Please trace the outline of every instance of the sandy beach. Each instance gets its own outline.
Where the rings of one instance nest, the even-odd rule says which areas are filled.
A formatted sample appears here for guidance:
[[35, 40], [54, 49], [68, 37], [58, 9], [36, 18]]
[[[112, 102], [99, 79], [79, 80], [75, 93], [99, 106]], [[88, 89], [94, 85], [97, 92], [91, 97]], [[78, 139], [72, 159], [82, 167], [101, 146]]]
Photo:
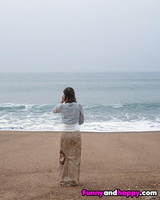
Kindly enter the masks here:
[[[135, 190], [139, 191], [146, 190], [157, 190], [160, 194], [160, 132], [111, 133], [90, 133], [82, 132], [82, 147], [81, 170], [80, 179], [81, 185], [76, 187], [63, 187], [59, 185], [59, 146], [60, 132], [5, 131], [0, 131], [0, 200], [63, 200], [86, 199], [92, 200], [103, 199], [128, 199], [124, 196], [104, 196], [101, 198], [98, 196], [82, 196], [81, 193], [82, 189], [91, 190], [113, 190], [117, 189], [124, 190]], [[158, 197], [142, 196], [138, 199], [158, 199]]]

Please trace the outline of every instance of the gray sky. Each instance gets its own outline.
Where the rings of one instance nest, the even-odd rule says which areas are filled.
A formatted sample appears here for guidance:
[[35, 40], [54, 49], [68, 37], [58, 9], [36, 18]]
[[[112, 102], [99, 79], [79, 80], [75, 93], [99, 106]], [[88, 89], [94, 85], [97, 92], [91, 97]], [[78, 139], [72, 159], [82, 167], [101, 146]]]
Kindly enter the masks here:
[[19, 72], [34, 71], [38, 72], [45, 71], [136, 71], [160, 71], [160, 0], [0, 0], [0, 72]]

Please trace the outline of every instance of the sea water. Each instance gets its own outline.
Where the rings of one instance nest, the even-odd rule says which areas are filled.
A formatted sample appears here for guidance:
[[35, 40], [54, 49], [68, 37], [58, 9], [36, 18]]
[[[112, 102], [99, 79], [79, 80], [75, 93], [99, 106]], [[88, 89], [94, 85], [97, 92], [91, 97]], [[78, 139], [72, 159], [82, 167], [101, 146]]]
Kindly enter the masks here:
[[69, 86], [74, 88], [76, 93], [77, 102], [82, 104], [84, 110], [85, 122], [81, 127], [81, 131], [99, 131], [106, 132], [129, 131], [160, 131], [160, 72], [112, 72], [72, 73], [68, 72], [64, 73], [0, 73], [0, 129], [10, 130], [14, 129], [21, 130], [61, 130], [61, 115], [52, 113], [53, 108], [61, 99], [63, 89]]

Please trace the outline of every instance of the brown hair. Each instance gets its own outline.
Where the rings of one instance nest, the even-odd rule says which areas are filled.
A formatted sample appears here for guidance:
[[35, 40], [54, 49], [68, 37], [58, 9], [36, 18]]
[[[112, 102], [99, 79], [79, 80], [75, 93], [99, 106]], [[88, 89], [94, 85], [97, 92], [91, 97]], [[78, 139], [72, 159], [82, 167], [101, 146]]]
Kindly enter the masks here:
[[65, 88], [63, 92], [65, 97], [65, 103], [69, 103], [76, 102], [75, 92], [73, 88], [69, 87]]

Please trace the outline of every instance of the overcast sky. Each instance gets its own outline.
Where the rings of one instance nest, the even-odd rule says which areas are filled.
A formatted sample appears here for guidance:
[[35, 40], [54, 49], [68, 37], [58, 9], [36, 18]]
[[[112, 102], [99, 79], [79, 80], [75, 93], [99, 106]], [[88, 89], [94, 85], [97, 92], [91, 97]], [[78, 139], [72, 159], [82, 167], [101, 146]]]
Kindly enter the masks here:
[[160, 0], [0, 0], [0, 72], [22, 72], [67, 71], [160, 71]]

